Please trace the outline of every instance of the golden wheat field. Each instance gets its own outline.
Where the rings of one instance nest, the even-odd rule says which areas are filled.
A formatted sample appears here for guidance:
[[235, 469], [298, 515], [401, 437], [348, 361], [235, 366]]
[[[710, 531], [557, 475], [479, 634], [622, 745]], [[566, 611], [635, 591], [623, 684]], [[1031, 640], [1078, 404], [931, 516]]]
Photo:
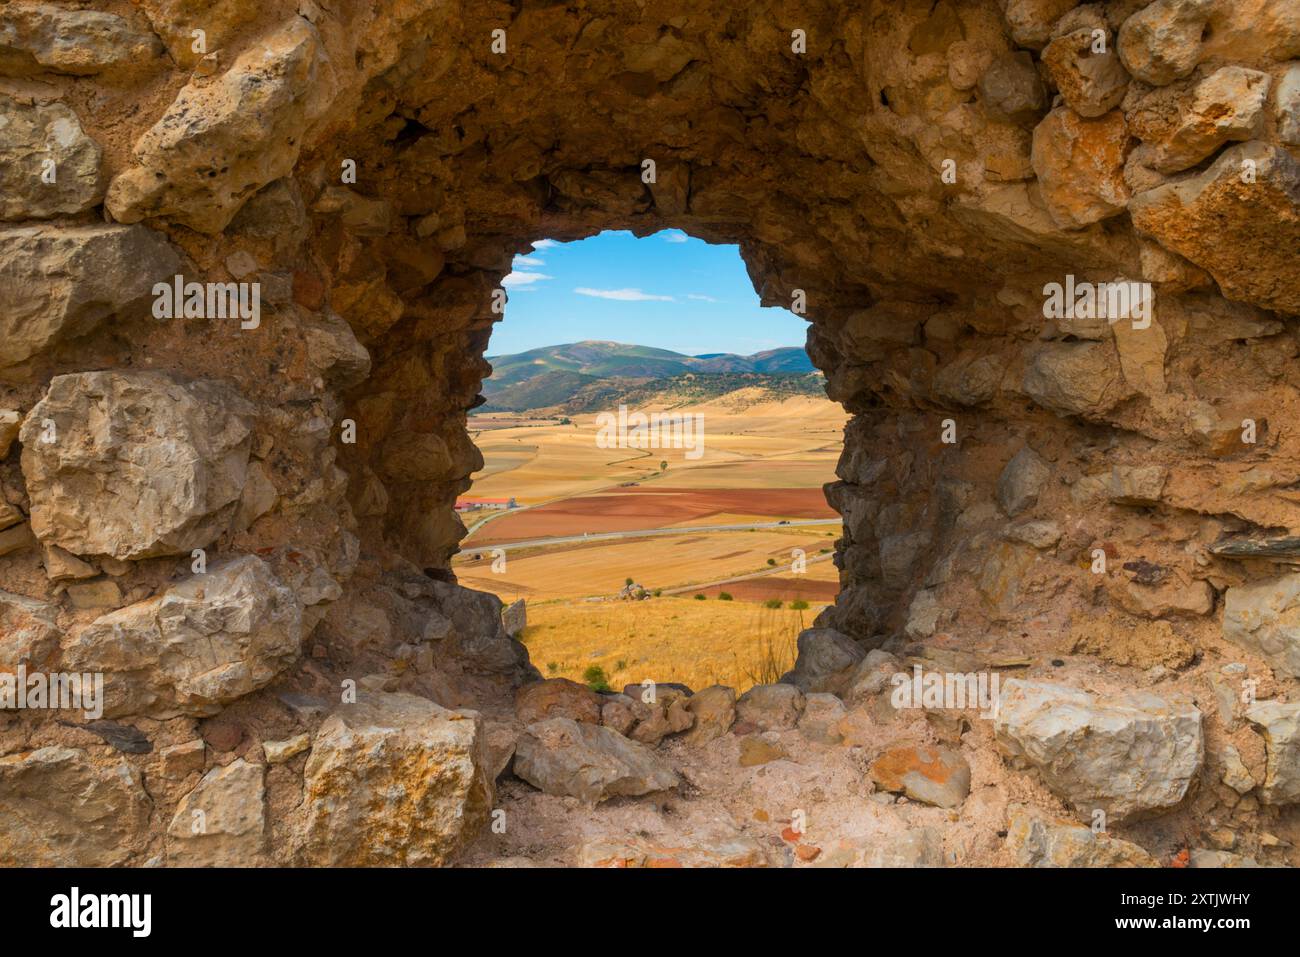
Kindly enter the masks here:
[[[630, 579], [649, 590], [706, 584], [766, 569], [790, 571], [794, 549], [800, 549], [810, 559], [829, 553], [839, 532], [836, 525], [767, 530], [641, 538], [586, 545], [563, 546], [506, 553], [504, 569], [494, 574], [492, 551], [462, 553], [453, 564], [459, 580], [468, 587], [492, 592], [508, 602], [521, 597], [532, 601], [614, 595]], [[835, 574], [830, 562], [808, 564], [805, 574], [815, 576]]]
[[682, 682], [695, 690], [714, 684], [724, 684], [742, 691], [755, 684], [773, 682], [793, 665], [797, 632], [810, 624], [819, 606], [800, 611], [789, 608], [771, 609], [757, 603], [661, 597], [641, 601], [555, 602], [528, 606], [529, 624], [522, 636], [532, 661], [546, 677], [564, 677], [584, 683], [599, 683], [601, 676], [614, 689], [645, 680]]
[[[495, 593], [504, 601], [527, 600], [529, 625], [523, 635], [533, 661], [544, 675], [619, 687], [646, 679], [683, 682], [696, 689], [718, 682], [742, 689], [777, 677], [793, 665], [796, 635], [838, 591], [838, 571], [829, 559], [840, 532], [837, 515], [827, 506], [821, 486], [833, 479], [847, 413], [828, 399], [800, 396], [776, 400], [748, 389], [704, 403], [664, 408], [705, 416], [704, 453], [693, 460], [682, 451], [599, 448], [595, 415], [574, 416], [567, 425], [554, 418], [498, 414], [471, 418], [471, 429], [486, 461], [467, 497], [514, 498], [521, 508], [496, 513], [470, 512], [464, 518], [470, 533], [452, 566], [463, 585]], [[642, 601], [612, 600], [629, 579], [658, 596]], [[716, 526], [769, 524], [781, 521], [823, 523], [721, 531]], [[616, 534], [621, 538], [553, 542], [549, 539]], [[648, 528], [675, 531], [653, 537], [628, 535]]]
[[[485, 468], [473, 476], [472, 496], [513, 497], [523, 506], [635, 481], [660, 483], [672, 488], [817, 487], [832, 479], [847, 415], [841, 406], [827, 399], [799, 396], [780, 401], [756, 401], [743, 390], [710, 402], [664, 410], [704, 415], [704, 442], [701, 457], [691, 460], [686, 449], [602, 449], [597, 446], [597, 415], [575, 415], [567, 426], [549, 419], [497, 429], [494, 424], [519, 422], [518, 415], [497, 414], [471, 417], [470, 430], [485, 458]], [[662, 461], [669, 467], [659, 475]]]

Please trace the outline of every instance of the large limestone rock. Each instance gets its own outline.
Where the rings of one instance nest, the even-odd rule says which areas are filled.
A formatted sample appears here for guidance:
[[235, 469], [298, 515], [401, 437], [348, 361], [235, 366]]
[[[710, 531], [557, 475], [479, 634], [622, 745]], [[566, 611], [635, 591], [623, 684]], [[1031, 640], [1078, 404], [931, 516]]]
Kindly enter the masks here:
[[1223, 636], [1229, 640], [1261, 656], [1274, 668], [1292, 677], [1300, 677], [1300, 573], [1272, 579], [1229, 587], [1224, 596]]
[[601, 724], [602, 701], [600, 695], [586, 686], [564, 678], [554, 678], [525, 685], [518, 689], [515, 698], [515, 712], [521, 723], [526, 725], [552, 717], [565, 717], [576, 721]]
[[1135, 195], [1129, 207], [1135, 229], [1210, 272], [1227, 297], [1288, 314], [1300, 314], [1300, 283], [1296, 283], [1293, 250], [1300, 246], [1300, 163], [1284, 149], [1254, 140], [1225, 150], [1207, 171]]
[[198, 716], [216, 714], [225, 705], [268, 684], [299, 655], [302, 636], [302, 606], [292, 591], [274, 577], [268, 565], [256, 556], [245, 556], [217, 565], [170, 588], [160, 596], [128, 606], [98, 618], [64, 643], [64, 663], [73, 670], [105, 673], [106, 716], [139, 714], [163, 719], [180, 714]]
[[168, 830], [168, 862], [176, 866], [248, 867], [263, 863], [266, 828], [265, 793], [262, 768], [241, 758], [224, 767], [215, 767], [179, 802]]
[[92, 761], [84, 750], [55, 746], [0, 757], [0, 867], [107, 867], [124, 864], [146, 839], [151, 805], [137, 772], [125, 761], [118, 757], [101, 764]]
[[1210, 613], [1214, 606], [1214, 590], [1208, 582], [1201, 580], [1186, 582], [1174, 579], [1156, 584], [1144, 584], [1140, 579], [1111, 585], [1108, 589], [1113, 601], [1130, 613], [1141, 617], [1159, 620], [1169, 618], [1202, 616]]
[[351, 388], [365, 380], [371, 370], [371, 360], [368, 351], [360, 344], [350, 326], [336, 315], [328, 314], [305, 326], [304, 332], [310, 360], [326, 382], [339, 389]]
[[695, 718], [692, 727], [681, 739], [688, 745], [697, 747], [726, 735], [734, 722], [736, 697], [733, 689], [727, 686], [715, 685], [703, 689], [688, 699], [685, 706]]
[[1210, 155], [1227, 142], [1253, 139], [1261, 132], [1266, 115], [1265, 107], [1272, 81], [1267, 73], [1238, 66], [1227, 66], [1216, 71], [1197, 85], [1187, 110], [1167, 138], [1156, 146], [1157, 151], [1151, 165], [1161, 172], [1170, 173], [1188, 169]]
[[30, 672], [38, 671], [51, 660], [57, 650], [62, 631], [57, 624], [57, 606], [0, 590], [0, 672], [15, 672], [21, 664]]
[[1039, 404], [1060, 413], [1080, 415], [1085, 418], [1096, 418], [1104, 415], [1134, 393], [1125, 381], [1113, 347], [1109, 343], [1087, 342], [1043, 344], [1033, 355], [1026, 366], [1022, 385], [1026, 393]]
[[795, 685], [788, 683], [779, 683], [768, 685], [755, 685], [741, 695], [736, 704], [736, 716], [740, 721], [749, 723], [761, 730], [787, 730], [795, 727], [805, 707], [805, 694]]
[[1169, 469], [1158, 465], [1137, 466], [1116, 464], [1109, 473], [1101, 477], [1104, 484], [1105, 491], [1110, 501], [1117, 504], [1139, 506], [1151, 506], [1160, 502], [1169, 474]]
[[450, 623], [447, 633], [438, 643], [435, 656], [439, 664], [456, 670], [507, 677], [516, 684], [542, 677], [530, 663], [526, 647], [507, 633], [502, 617], [502, 602], [495, 595], [444, 582], [432, 581], [428, 585], [442, 619]]
[[1101, 116], [1120, 104], [1129, 86], [1130, 77], [1120, 61], [1107, 31], [1103, 30], [1101, 44], [1093, 30], [1085, 27], [1053, 39], [1042, 52], [1042, 60], [1067, 105], [1082, 117], [1092, 118]]
[[1030, 446], [1024, 446], [1008, 463], [1001, 473], [996, 488], [996, 497], [999, 505], [1009, 517], [1014, 517], [1036, 505], [1041, 490], [1051, 473], [1050, 467]]
[[1057, 225], [1064, 229], [1078, 229], [1123, 212], [1131, 194], [1122, 174], [1130, 144], [1127, 124], [1121, 111], [1113, 111], [1093, 119], [1084, 118], [1068, 107], [1059, 107], [1051, 112], [1034, 130], [1031, 160], [1047, 209]]
[[1093, 812], [1101, 809], [1112, 823], [1169, 809], [1181, 802], [1203, 761], [1202, 713], [1189, 701], [1140, 692], [1104, 698], [1061, 685], [1012, 679], [1003, 682], [994, 720], [995, 737], [1000, 749], [1016, 763], [1038, 769], [1046, 786], [1073, 806], [1084, 821], [1091, 824]]
[[976, 406], [993, 398], [996, 394], [1005, 371], [1005, 362], [1000, 356], [982, 356], [964, 355], [938, 371], [934, 379], [933, 387], [935, 394], [941, 398], [967, 407]]
[[1134, 77], [1155, 86], [1165, 85], [1191, 73], [1199, 61], [1202, 35], [1207, 21], [1214, 8], [1215, 0], [1157, 0], [1126, 20], [1120, 29], [1118, 41], [1119, 54], [1125, 66]]
[[193, 31], [199, 29], [204, 30], [205, 48], [209, 51], [218, 51], [225, 48], [239, 28], [255, 19], [259, 10], [259, 6], [236, 0], [138, 0], [137, 4], [143, 11], [154, 30], [166, 46], [168, 54], [179, 64], [192, 69], [202, 58], [204, 54], [195, 50]]
[[1290, 804], [1300, 802], [1300, 704], [1267, 701], [1256, 704], [1246, 712], [1247, 719], [1261, 729], [1266, 742], [1267, 760], [1265, 779], [1259, 793], [1264, 802], [1272, 804]]
[[477, 712], [447, 710], [424, 698], [404, 693], [361, 694], [355, 704], [341, 706], [323, 723], [316, 734], [304, 772], [300, 854], [305, 862], [314, 866], [437, 866], [445, 864], [486, 823], [494, 801], [493, 783], [486, 770], [482, 722]]
[[25, 361], [58, 342], [87, 334], [108, 317], [148, 316], [153, 283], [171, 279], [180, 264], [178, 256], [162, 235], [146, 228], [111, 225], [71, 226], [61, 227], [42, 225], [0, 229], [0, 369]]
[[70, 9], [60, 4], [13, 2], [6, 5], [0, 24], [0, 76], [28, 77], [46, 73], [88, 76], [102, 75], [108, 79], [117, 79], [155, 64], [163, 51], [157, 38], [119, 15], [91, 10]]
[[292, 171], [310, 123], [319, 117], [333, 92], [333, 74], [314, 26], [298, 17], [256, 41], [237, 58], [229, 70], [214, 83], [193, 83], [183, 88], [161, 119], [134, 144], [135, 165], [116, 176], [110, 185], [105, 205], [117, 220], [131, 224], [147, 217], [168, 216], [203, 233], [219, 233], [258, 189]]
[[[43, 399], [29, 413], [21, 430], [23, 470], [32, 502], [32, 528], [39, 539], [78, 555], [108, 555], [121, 560], [179, 554], [207, 546], [230, 525], [246, 481], [251, 437], [249, 406], [226, 385], [212, 381], [186, 382], [161, 372], [107, 371], [56, 376]], [[48, 441], [47, 421], [54, 423], [53, 441]]]
[[970, 792], [971, 774], [969, 765], [959, 752], [946, 747], [898, 745], [887, 749], [875, 759], [870, 770], [870, 778], [880, 790], [904, 794], [912, 800], [943, 808], [954, 808], [960, 806]]
[[638, 796], [675, 788], [679, 783], [678, 776], [658, 758], [648, 746], [628, 739], [607, 727], [577, 722], [567, 718], [551, 718], [529, 726], [518, 740], [514, 766], [515, 774], [546, 793], [576, 797], [590, 806], [615, 796]]
[[1054, 820], [1025, 805], [1012, 805], [1008, 810], [1007, 842], [1018, 866], [1039, 868], [1116, 867], [1158, 867], [1159, 863], [1140, 846], [1072, 822]]
[[805, 694], [825, 692], [835, 694], [843, 692], [854, 670], [866, 653], [860, 645], [844, 634], [829, 628], [810, 628], [801, 632], [797, 639], [797, 655], [794, 669], [780, 677], [781, 682], [793, 685]]
[[74, 214], [94, 206], [102, 197], [105, 185], [100, 170], [101, 151], [98, 145], [84, 133], [76, 114], [62, 102], [25, 102], [0, 93], [0, 220], [42, 219], [63, 214]]
[[1035, 49], [1041, 48], [1052, 35], [1053, 27], [1061, 17], [1076, 5], [1077, 0], [1001, 0], [1002, 9], [1013, 39], [1020, 45]]
[[691, 728], [694, 722], [694, 715], [687, 707], [689, 697], [683, 690], [665, 685], [659, 685], [653, 704], [645, 702], [643, 696], [630, 697], [632, 711], [637, 720], [636, 725], [627, 736], [633, 740], [654, 747], [665, 737]]

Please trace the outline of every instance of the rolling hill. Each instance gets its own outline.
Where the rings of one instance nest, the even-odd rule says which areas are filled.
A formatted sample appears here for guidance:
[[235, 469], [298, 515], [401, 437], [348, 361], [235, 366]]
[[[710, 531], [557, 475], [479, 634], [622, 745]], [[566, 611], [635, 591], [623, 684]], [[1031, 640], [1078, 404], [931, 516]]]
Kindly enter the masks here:
[[586, 341], [534, 349], [514, 355], [488, 357], [493, 367], [492, 376], [483, 382], [484, 411], [524, 411], [563, 405], [575, 411], [629, 392], [655, 393], [663, 387], [676, 391], [689, 381], [697, 395], [720, 394], [719, 389], [737, 387], [735, 376], [745, 377], [744, 385], [763, 386], [765, 377], [774, 377], [773, 385], [778, 391], [806, 393], [821, 386], [801, 381], [819, 377], [803, 348], [783, 347], [747, 356], [719, 353], [692, 356], [650, 347], [603, 341]]

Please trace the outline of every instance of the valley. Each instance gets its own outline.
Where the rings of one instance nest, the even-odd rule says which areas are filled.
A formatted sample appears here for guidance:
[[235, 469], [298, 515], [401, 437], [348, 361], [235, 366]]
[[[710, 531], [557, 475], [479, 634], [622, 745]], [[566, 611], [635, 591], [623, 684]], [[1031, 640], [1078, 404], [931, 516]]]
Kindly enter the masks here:
[[[601, 448], [601, 408], [569, 413], [570, 404], [471, 415], [469, 428], [486, 461], [461, 503], [514, 500], [516, 507], [462, 511], [469, 532], [452, 567], [462, 585], [494, 593], [507, 603], [525, 599], [529, 621], [522, 638], [544, 674], [582, 681], [598, 675], [618, 686], [651, 675], [692, 685], [722, 683], [743, 689], [772, 669], [786, 670], [794, 661], [794, 638], [838, 592], [838, 571], [831, 559], [841, 519], [826, 501], [822, 486], [833, 479], [847, 413], [823, 396], [791, 392], [762, 373], [744, 373], [760, 382], [736, 387], [735, 373], [691, 373], [687, 383], [677, 376], [645, 379], [631, 387], [602, 379], [600, 387], [612, 405], [652, 395], [655, 401], [632, 406], [638, 411], [702, 417], [705, 442], [697, 458], [684, 449]], [[618, 597], [631, 584], [644, 598]]]

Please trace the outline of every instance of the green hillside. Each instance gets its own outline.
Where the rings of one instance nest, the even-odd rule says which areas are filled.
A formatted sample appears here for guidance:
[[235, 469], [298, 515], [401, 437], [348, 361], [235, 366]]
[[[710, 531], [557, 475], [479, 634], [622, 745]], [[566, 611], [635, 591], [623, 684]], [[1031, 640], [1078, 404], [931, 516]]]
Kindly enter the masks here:
[[783, 347], [746, 356], [724, 353], [691, 356], [657, 348], [603, 341], [585, 341], [535, 349], [513, 355], [488, 357], [494, 372], [482, 385], [488, 411], [521, 411], [560, 405], [573, 401], [583, 404], [603, 389], [622, 392], [632, 388], [655, 390], [648, 382], [691, 376], [778, 375], [805, 375], [814, 369], [803, 348]]

